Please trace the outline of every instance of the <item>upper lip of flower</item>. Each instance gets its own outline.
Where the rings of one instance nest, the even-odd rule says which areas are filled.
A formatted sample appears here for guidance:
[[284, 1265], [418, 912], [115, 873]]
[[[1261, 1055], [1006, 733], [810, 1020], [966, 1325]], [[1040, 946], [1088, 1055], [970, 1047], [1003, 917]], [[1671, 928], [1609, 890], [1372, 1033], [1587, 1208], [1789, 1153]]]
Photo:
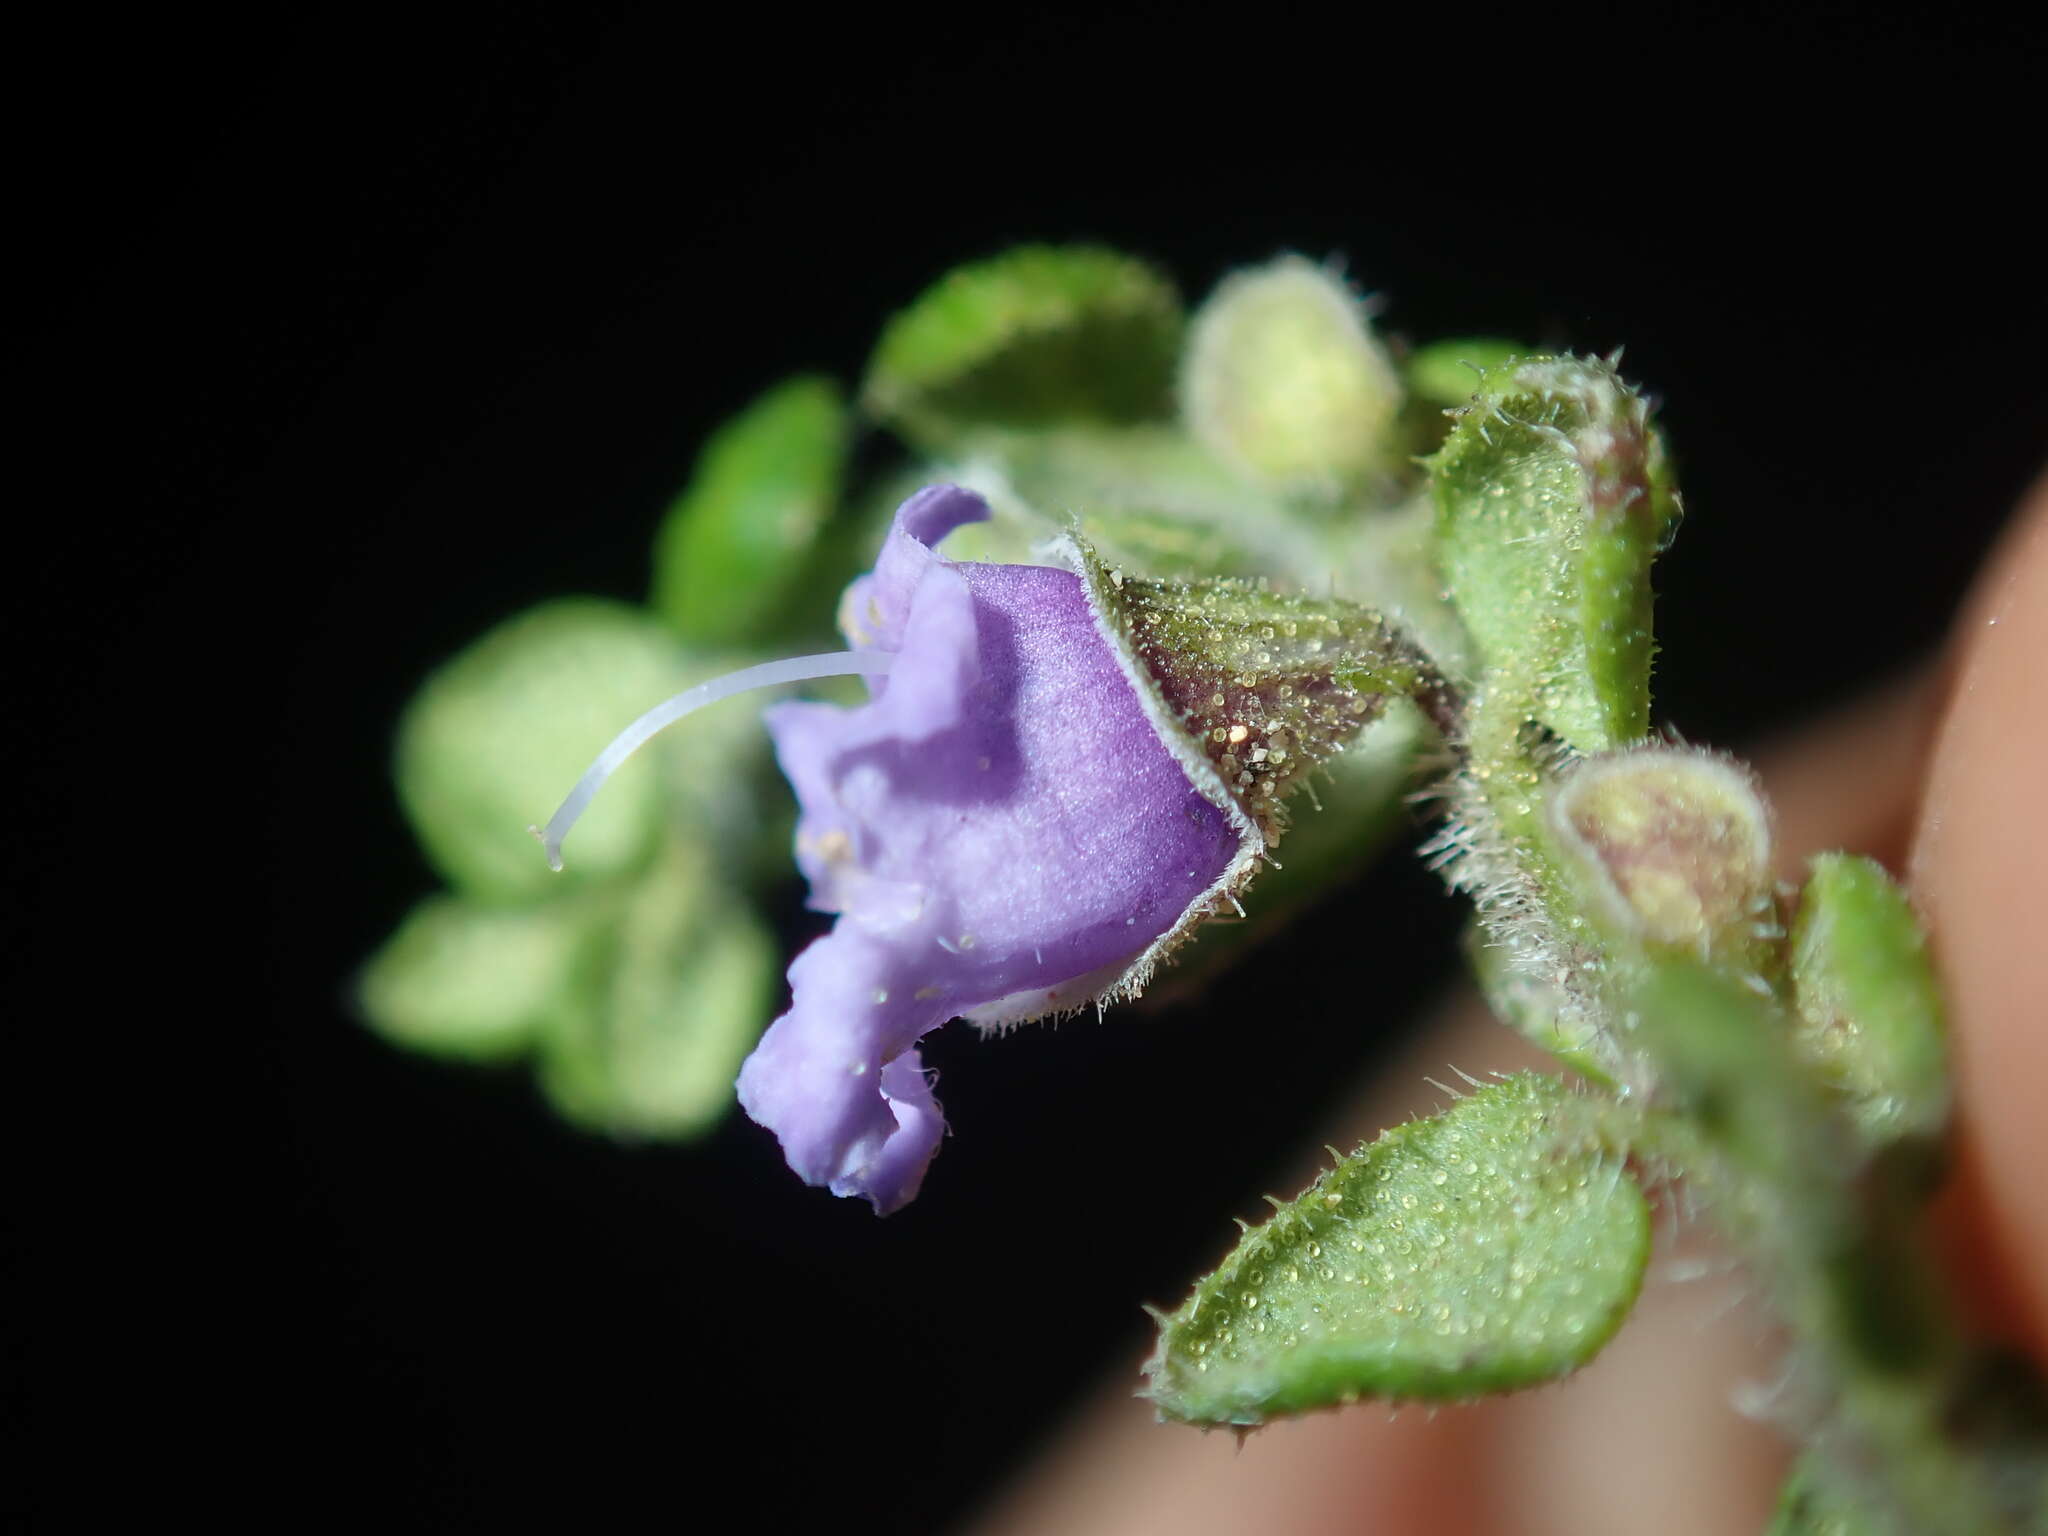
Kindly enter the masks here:
[[1191, 744], [1110, 634], [1075, 573], [1049, 567], [953, 564], [932, 547], [957, 525], [989, 515], [980, 497], [954, 486], [931, 486], [902, 505], [873, 572], [849, 588], [841, 617], [855, 644], [895, 652], [895, 664], [860, 709], [785, 703], [766, 716], [802, 809], [797, 851], [817, 907], [841, 914], [833, 930], [792, 965], [793, 1001], [741, 1072], [740, 1096], [749, 1113], [778, 1133], [792, 1166], [809, 1181], [867, 1197], [884, 1213], [911, 1199], [944, 1127], [915, 1053], [917, 1039], [955, 1014], [994, 1025], [1069, 1010], [1137, 986], [1160, 953], [1230, 889], [1264, 845], [1207, 760]]

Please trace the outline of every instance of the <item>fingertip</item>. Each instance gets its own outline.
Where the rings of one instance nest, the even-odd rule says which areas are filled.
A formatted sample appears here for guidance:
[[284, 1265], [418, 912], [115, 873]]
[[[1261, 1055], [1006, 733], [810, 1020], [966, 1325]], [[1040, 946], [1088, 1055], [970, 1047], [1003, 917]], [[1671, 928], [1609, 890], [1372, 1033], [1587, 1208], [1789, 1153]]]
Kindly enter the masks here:
[[2033, 493], [1966, 604], [1954, 633], [1949, 695], [1934, 740], [1907, 867], [1948, 997], [1958, 1096], [1958, 1187], [1947, 1202], [1952, 1227], [1980, 1246], [1987, 1304], [2007, 1296], [2020, 1331], [2048, 1361], [2048, 1117], [2041, 1112], [2048, 1084], [2048, 832], [2048, 480]]

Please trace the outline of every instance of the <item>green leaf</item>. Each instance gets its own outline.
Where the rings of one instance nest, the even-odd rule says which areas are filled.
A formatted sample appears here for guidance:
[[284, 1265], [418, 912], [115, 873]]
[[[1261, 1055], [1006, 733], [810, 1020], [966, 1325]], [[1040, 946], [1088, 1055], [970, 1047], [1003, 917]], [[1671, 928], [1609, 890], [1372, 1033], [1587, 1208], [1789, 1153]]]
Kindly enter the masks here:
[[489, 903], [508, 904], [559, 892], [562, 881], [594, 882], [637, 867], [650, 857], [663, 821], [663, 784], [656, 765], [679, 749], [667, 738], [620, 769], [577, 826], [565, 875], [554, 875], [527, 828], [545, 821], [593, 758], [628, 722], [691, 681], [682, 651], [670, 635], [642, 611], [600, 599], [553, 600], [501, 624], [429, 677], [400, 718], [395, 769], [400, 799], [429, 858], [459, 892]]
[[727, 644], [772, 633], [786, 613], [786, 598], [802, 577], [818, 536], [836, 505], [844, 473], [849, 431], [848, 413], [838, 386], [828, 378], [794, 378], [768, 391], [714, 433], [700, 454], [686, 489], [669, 508], [656, 538], [651, 606], [689, 641]]
[[591, 951], [586, 975], [572, 1005], [557, 1014], [541, 1041], [540, 1080], [551, 1102], [572, 1124], [620, 1138], [688, 1139], [711, 1129], [732, 1105], [736, 1071], [768, 1020], [777, 987], [778, 950], [748, 904], [725, 886], [700, 849], [678, 844], [634, 887], [619, 916]]
[[862, 402], [870, 412], [924, 447], [950, 447], [980, 429], [1031, 429], [1082, 421], [1114, 425], [1170, 418], [1173, 406], [1173, 375], [1183, 321], [1178, 297], [1169, 279], [1140, 261], [1100, 247], [1024, 246], [946, 274], [887, 324], [869, 366]]
[[1479, 651], [1488, 687], [1511, 694], [1535, 718], [1580, 751], [1592, 752], [1634, 741], [1647, 732], [1652, 639], [1650, 566], [1678, 514], [1660, 438], [1649, 422], [1648, 404], [1604, 361], [1571, 357], [1539, 357], [1488, 372], [1442, 449], [1429, 460], [1437, 503], [1439, 552], [1447, 588]]
[[1483, 1088], [1442, 1114], [1395, 1128], [1341, 1162], [1257, 1229], [1163, 1326], [1146, 1389], [1166, 1418], [1243, 1425], [1365, 1397], [1457, 1400], [1557, 1379], [1589, 1361], [1616, 1329], [1637, 1295], [1651, 1242], [1647, 1203], [1617, 1154], [1604, 1146], [1592, 1123], [1600, 1107], [1545, 1076], [1523, 1073]]
[[1813, 859], [1791, 938], [1799, 1022], [1795, 1038], [1804, 1057], [1847, 1099], [1862, 1130], [1874, 1141], [1938, 1136], [1947, 1118], [1950, 1094], [1940, 994], [1919, 922], [1904, 891], [1871, 859], [1831, 852]]
[[734, 866], [744, 862], [763, 815], [755, 803], [754, 769], [767, 755], [766, 737], [747, 702], [723, 704], [663, 733], [614, 773], [575, 828], [561, 873], [552, 872], [528, 828], [545, 821], [601, 749], [644, 711], [684, 688], [731, 670], [744, 659], [692, 657], [645, 611], [598, 599], [570, 598], [545, 603], [500, 625], [429, 677], [401, 716], [394, 766], [400, 799], [429, 858], [460, 893], [489, 904], [514, 904], [606, 882], [646, 866], [665, 827], [702, 837]]
[[527, 909], [488, 909], [442, 894], [420, 904], [364, 968], [357, 993], [368, 1023], [397, 1045], [428, 1054], [481, 1061], [503, 1060], [520, 1055], [566, 994], [580, 953], [590, 940], [592, 911], [583, 904], [562, 901]]
[[1229, 276], [1199, 310], [1192, 324], [1180, 388], [1183, 415], [1194, 437], [1256, 479], [1295, 493], [1325, 497], [1393, 466], [1400, 452], [1393, 428], [1402, 404], [1402, 384], [1356, 295], [1334, 274], [1296, 255]]

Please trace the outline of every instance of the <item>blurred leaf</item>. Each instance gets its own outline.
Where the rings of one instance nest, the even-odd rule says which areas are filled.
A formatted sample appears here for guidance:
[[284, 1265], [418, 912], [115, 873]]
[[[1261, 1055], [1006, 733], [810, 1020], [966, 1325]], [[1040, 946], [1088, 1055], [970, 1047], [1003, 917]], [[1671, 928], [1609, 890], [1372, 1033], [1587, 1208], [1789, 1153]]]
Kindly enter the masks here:
[[1457, 1400], [1556, 1379], [1591, 1360], [1633, 1305], [1651, 1240], [1647, 1203], [1617, 1155], [1603, 1149], [1591, 1126], [1599, 1107], [1543, 1075], [1522, 1074], [1482, 1088], [1442, 1114], [1394, 1128], [1320, 1177], [1311, 1188], [1255, 1230], [1164, 1326], [1149, 1367], [1149, 1393], [1169, 1419], [1242, 1425], [1368, 1396]]
[[552, 873], [527, 827], [544, 821], [597, 754], [626, 724], [690, 681], [680, 646], [644, 612], [605, 600], [572, 598], [545, 603], [498, 626], [429, 677], [400, 718], [395, 771], [401, 801], [429, 857], [458, 891], [486, 902], [509, 903], [560, 892], [562, 881], [595, 882], [636, 867], [649, 858], [663, 820], [662, 785], [654, 752], [641, 754], [616, 773], [576, 827], [565, 874]]
[[1472, 665], [1472, 642], [1447, 595], [1439, 567], [1433, 499], [1426, 488], [1402, 504], [1331, 522], [1320, 530], [1317, 574], [1305, 583], [1398, 616], [1402, 625], [1450, 677], [1465, 676]]
[[1027, 429], [1078, 421], [1124, 424], [1169, 418], [1183, 315], [1171, 281], [1146, 264], [1107, 249], [1087, 246], [1026, 246], [950, 271], [887, 324], [872, 358], [862, 393], [865, 408], [921, 446], [944, 447], [981, 428]]
[[723, 703], [662, 734], [614, 773], [573, 830], [562, 873], [551, 872], [528, 827], [544, 822], [602, 748], [626, 725], [671, 694], [742, 664], [733, 657], [693, 658], [646, 611], [599, 599], [569, 598], [545, 603], [500, 625], [430, 676], [400, 717], [395, 770], [400, 799], [428, 856], [459, 893], [489, 904], [517, 904], [635, 872], [649, 860], [664, 826], [687, 827], [742, 863], [757, 825], [755, 770], [768, 751], [755, 708], [744, 701]]
[[571, 901], [513, 910], [481, 908], [442, 894], [422, 902], [367, 965], [359, 980], [359, 999], [370, 1024], [397, 1045], [430, 1054], [484, 1061], [504, 1060], [522, 1054], [544, 1021], [563, 1001], [581, 950], [589, 941], [594, 913], [587, 905]]
[[1938, 1136], [1948, 1116], [1949, 1086], [1939, 987], [1927, 955], [1924, 935], [1905, 892], [1872, 859], [1831, 852], [1814, 858], [1793, 928], [1792, 949], [1799, 1021], [1796, 1038], [1802, 1053], [1851, 1104], [1861, 1128], [1874, 1140]]
[[1439, 554], [1445, 581], [1495, 686], [1526, 702], [1529, 712], [1579, 751], [1592, 752], [1634, 741], [1647, 733], [1652, 652], [1650, 567], [1678, 512], [1660, 438], [1650, 425], [1648, 405], [1605, 361], [1570, 357], [1539, 357], [1488, 372], [1442, 449], [1430, 461], [1438, 510]]
[[[1835, 1242], [1853, 1214], [1838, 1205], [1843, 1168], [1841, 1126], [1816, 1087], [1793, 1063], [1788, 1010], [1772, 992], [1680, 953], [1639, 952], [1616, 969], [1617, 1016], [1629, 1026], [1629, 1040], [1649, 1061], [1660, 1097], [1744, 1173], [1775, 1189], [1786, 1204], [1797, 1202], [1814, 1246]], [[1743, 1216], [1739, 1207], [1726, 1213], [1732, 1221]]]
[[731, 1106], [738, 1067], [765, 1027], [776, 995], [779, 952], [748, 904], [724, 885], [702, 850], [675, 845], [633, 890], [601, 944], [595, 947], [574, 1004], [560, 1013], [541, 1042], [541, 1083], [562, 1116], [590, 1130], [624, 1138], [686, 1139], [710, 1130]]
[[1820, 1474], [1821, 1465], [1815, 1453], [1809, 1452], [1800, 1458], [1784, 1488], [1767, 1536], [1882, 1536], [1882, 1528], [1869, 1523], [1860, 1513], [1843, 1507], [1829, 1492]]
[[656, 538], [651, 606], [688, 641], [726, 643], [774, 635], [787, 615], [786, 597], [800, 583], [817, 539], [838, 501], [845, 463], [850, 422], [839, 387], [830, 379], [812, 376], [792, 379], [768, 391], [714, 433], [701, 452], [687, 487], [668, 510]]
[[1329, 496], [1392, 466], [1400, 452], [1392, 428], [1401, 406], [1402, 385], [1355, 294], [1334, 274], [1296, 255], [1229, 276], [1195, 314], [1179, 383], [1183, 415], [1194, 437], [1253, 477], [1300, 495]]

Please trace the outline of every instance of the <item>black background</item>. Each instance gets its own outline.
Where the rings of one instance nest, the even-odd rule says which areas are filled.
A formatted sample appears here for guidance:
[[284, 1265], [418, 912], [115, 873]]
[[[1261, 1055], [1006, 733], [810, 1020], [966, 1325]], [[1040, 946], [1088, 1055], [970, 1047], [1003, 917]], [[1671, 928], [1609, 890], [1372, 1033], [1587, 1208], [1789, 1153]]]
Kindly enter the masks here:
[[[89, 1436], [110, 1476], [24, 1485], [52, 1526], [109, 1482], [228, 1520], [326, 1515], [437, 1530], [628, 1517], [699, 1520], [728, 1492], [762, 1530], [864, 1510], [880, 1530], [927, 1531], [964, 1516], [1094, 1379], [1133, 1367], [1145, 1344], [1138, 1302], [1175, 1300], [1337, 1099], [1449, 972], [1456, 914], [1402, 857], [1193, 1006], [933, 1047], [954, 1131], [917, 1205], [889, 1221], [796, 1184], [761, 1131], [736, 1122], [698, 1151], [615, 1148], [557, 1126], [518, 1075], [467, 1074], [397, 1056], [350, 1020], [348, 973], [432, 881], [401, 825], [384, 773], [391, 717], [426, 669], [504, 614], [559, 591], [640, 595], [651, 529], [711, 425], [793, 369], [856, 376], [880, 320], [947, 265], [1024, 239], [1101, 238], [1163, 261], [1196, 297], [1227, 268], [1286, 250], [1345, 255], [1395, 330], [1612, 349], [1663, 398], [1690, 514], [1661, 576], [1659, 713], [1697, 740], [1744, 744], [1928, 649], [2044, 446], [2038, 48], [2017, 22], [1837, 7], [1650, 29], [1634, 11], [1550, 12], [1502, 33], [1470, 9], [1293, 20], [1276, 9], [934, 19], [555, 12], [508, 5], [472, 22], [319, 10], [77, 38], [43, 61], [64, 100], [34, 161], [48, 286], [17, 295], [29, 325], [54, 315], [59, 346], [37, 375], [65, 488], [33, 496], [14, 612], [39, 710], [16, 748], [36, 787], [14, 849], [62, 940], [18, 948], [62, 969], [61, 1024], [84, 1061], [20, 1079], [34, 1185], [65, 1218], [20, 1250], [78, 1308], [24, 1313], [25, 1404]], [[108, 1098], [118, 1085], [149, 1100], [151, 1131], [131, 1145]]]

